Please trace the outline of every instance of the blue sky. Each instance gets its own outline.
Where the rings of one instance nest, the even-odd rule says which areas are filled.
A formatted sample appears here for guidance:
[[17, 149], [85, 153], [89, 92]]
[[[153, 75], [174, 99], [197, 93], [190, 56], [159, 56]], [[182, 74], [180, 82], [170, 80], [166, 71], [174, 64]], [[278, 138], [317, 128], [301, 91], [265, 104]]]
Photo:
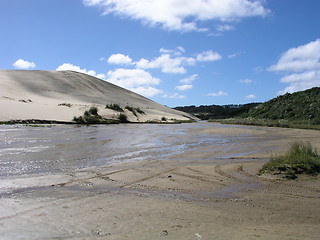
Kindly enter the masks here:
[[266, 101], [280, 94], [298, 91], [320, 85], [320, 0], [314, 0], [185, 0], [0, 0], [0, 69], [59, 70], [74, 70], [87, 73], [139, 93], [157, 102], [171, 107], [191, 105], [235, 104]]

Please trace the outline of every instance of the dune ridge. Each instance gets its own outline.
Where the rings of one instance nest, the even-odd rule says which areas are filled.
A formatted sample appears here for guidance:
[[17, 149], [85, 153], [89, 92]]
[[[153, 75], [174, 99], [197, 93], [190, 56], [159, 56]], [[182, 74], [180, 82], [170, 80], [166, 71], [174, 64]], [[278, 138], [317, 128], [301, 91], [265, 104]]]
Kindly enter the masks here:
[[[123, 108], [130, 122], [137, 122], [160, 121], [166, 119], [168, 122], [178, 120], [196, 120], [193, 116], [164, 106], [137, 94], [97, 78], [82, 73], [71, 71], [54, 71], [32, 70], [0, 70], [0, 121], [24, 120], [33, 119], [48, 121], [72, 122], [73, 117], [82, 115], [88, 109], [93, 106], [97, 107], [101, 116], [107, 119], [118, 119], [119, 112], [104, 107], [108, 104], [116, 104]], [[141, 109], [145, 114], [134, 114], [124, 108], [128, 106]]]

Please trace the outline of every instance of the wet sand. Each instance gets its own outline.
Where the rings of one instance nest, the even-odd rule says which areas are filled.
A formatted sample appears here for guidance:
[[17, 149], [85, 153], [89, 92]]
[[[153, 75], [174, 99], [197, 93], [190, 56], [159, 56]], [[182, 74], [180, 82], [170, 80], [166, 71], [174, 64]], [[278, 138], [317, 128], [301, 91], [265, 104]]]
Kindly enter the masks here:
[[216, 144], [204, 143], [169, 156], [121, 163], [95, 166], [61, 172], [14, 175], [1, 178], [0, 221], [0, 239], [319, 239], [320, 205], [320, 177], [302, 177], [297, 180], [288, 181], [269, 176], [256, 176], [257, 172], [272, 154], [279, 154], [286, 151], [289, 143], [298, 140], [309, 141], [320, 150], [320, 131], [275, 128], [204, 125], [199, 128], [191, 124], [183, 127], [187, 138], [199, 137], [199, 134], [218, 136], [229, 141]]

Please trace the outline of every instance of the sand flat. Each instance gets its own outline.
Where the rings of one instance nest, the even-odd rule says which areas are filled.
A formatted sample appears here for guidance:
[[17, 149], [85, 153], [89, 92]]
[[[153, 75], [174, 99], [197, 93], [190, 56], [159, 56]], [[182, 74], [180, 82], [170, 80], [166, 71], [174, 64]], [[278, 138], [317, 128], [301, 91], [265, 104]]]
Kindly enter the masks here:
[[[94, 167], [61, 173], [45, 175], [34, 174], [19, 176], [12, 176], [1, 180], [3, 185], [1, 193], [0, 234], [3, 239], [174, 239], [318, 239], [320, 215], [320, 177], [302, 177], [296, 181], [288, 181], [266, 176], [260, 177], [256, 175], [257, 171], [270, 158], [270, 150], [279, 153], [286, 151], [289, 142], [295, 139], [309, 141], [317, 147], [320, 143], [319, 131], [255, 127], [248, 127], [250, 134], [240, 141], [235, 139], [227, 145], [221, 144], [210, 149], [205, 143], [201, 151], [186, 151], [170, 156], [165, 160], [158, 159], [146, 160]], [[234, 126], [232, 133], [228, 130], [223, 133], [226, 137], [242, 134], [244, 130], [242, 126]], [[197, 133], [192, 129], [185, 125], [184, 130], [191, 136]], [[213, 134], [215, 131], [210, 124], [203, 130]]]

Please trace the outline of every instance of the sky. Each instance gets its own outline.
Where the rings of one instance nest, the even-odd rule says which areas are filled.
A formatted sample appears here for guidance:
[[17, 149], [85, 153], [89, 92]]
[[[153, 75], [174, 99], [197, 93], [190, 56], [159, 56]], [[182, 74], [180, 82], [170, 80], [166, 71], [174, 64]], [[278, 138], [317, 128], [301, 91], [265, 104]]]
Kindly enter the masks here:
[[170, 106], [242, 104], [253, 102], [264, 102], [287, 92], [292, 93], [320, 85], [320, 0], [314, 0], [128, 0], [0, 0], [0, 69], [50, 70], [54, 71], [73, 70], [91, 75], [133, 91], [161, 104]]

